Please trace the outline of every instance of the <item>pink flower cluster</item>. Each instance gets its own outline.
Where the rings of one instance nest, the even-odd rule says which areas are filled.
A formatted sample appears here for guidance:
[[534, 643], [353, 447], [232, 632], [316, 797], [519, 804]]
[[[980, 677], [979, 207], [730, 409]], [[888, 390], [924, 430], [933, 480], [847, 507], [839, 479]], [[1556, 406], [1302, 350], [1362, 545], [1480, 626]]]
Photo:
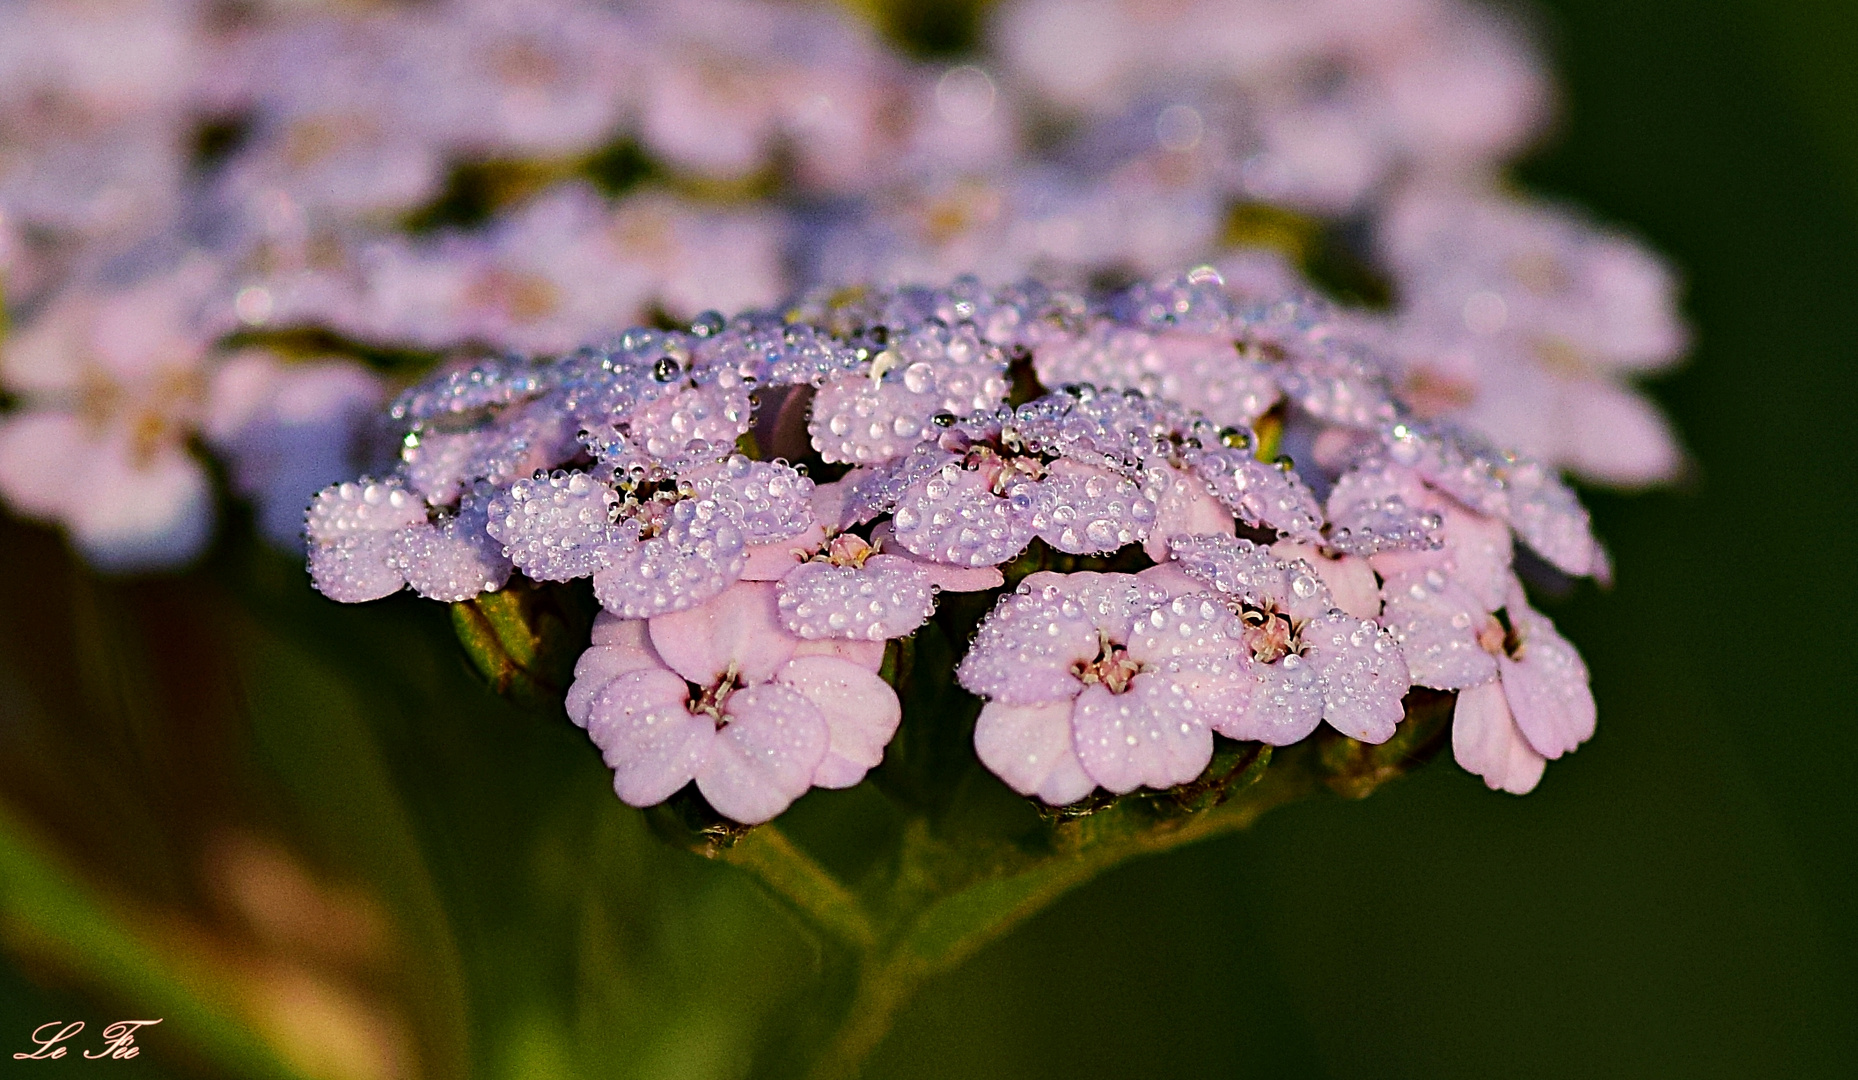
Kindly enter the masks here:
[[[1028, 284], [806, 294], [779, 311], [700, 319], [686, 331], [635, 331], [556, 359], [479, 361], [441, 372], [394, 403], [403, 459], [391, 475], [328, 487], [309, 509], [310, 572], [331, 598], [361, 602], [409, 587], [435, 600], [464, 601], [520, 573], [534, 582], [588, 581], [604, 612], [568, 695], [568, 712], [602, 748], [623, 800], [649, 806], [693, 784], [715, 810], [746, 825], [769, 819], [808, 789], [857, 783], [905, 718], [883, 659], [937, 615], [941, 593], [984, 593], [996, 599], [955, 668], [910, 677], [953, 680], [985, 701], [973, 737], [981, 761], [1016, 790], [1052, 804], [1190, 783], [1208, 767], [1218, 738], [1288, 746], [1327, 728], [1369, 744], [1395, 735], [1412, 686], [1458, 693], [1458, 760], [1494, 786], [1520, 792], [1592, 733], [1594, 707], [1580, 658], [1527, 601], [1512, 559], [1517, 544], [1569, 578], [1609, 572], [1583, 508], [1550, 469], [1410, 414], [1391, 364], [1353, 322], [1300, 289], [1259, 301], [1206, 268], [1104, 297]], [[1212, 418], [1166, 396], [1167, 388], [1220, 411]], [[1082, 559], [1091, 569], [1050, 570], [1053, 561]]]
[[[1457, 695], [1457, 758], [1493, 786], [1521, 792], [1591, 733], [1594, 709], [1579, 656], [1527, 602], [1521, 576], [1605, 577], [1610, 567], [1562, 473], [1625, 487], [1668, 480], [1684, 467], [1677, 437], [1632, 381], [1676, 362], [1686, 345], [1672, 273], [1634, 241], [1572, 212], [1510, 193], [1501, 172], [1551, 115], [1549, 76], [1521, 25], [1465, 0], [1013, 0], [992, 6], [973, 55], [934, 64], [913, 59], [846, 11], [765, 0], [686, 0], [639, 7], [588, 0], [341, 5], [23, 0], [0, 8], [0, 280], [12, 326], [0, 360], [0, 495], [12, 511], [61, 525], [94, 565], [120, 571], [185, 562], [208, 545], [221, 474], [274, 542], [304, 545], [315, 586], [345, 603], [401, 591], [457, 603], [522, 579], [590, 590], [606, 613], [569, 702], [636, 804], [692, 785], [727, 817], [764, 821], [810, 787], [850, 784], [879, 762], [900, 714], [880, 661], [963, 592], [995, 601], [951, 678], [984, 700], [975, 749], [1009, 785], [1051, 803], [1191, 782], [1222, 738], [1286, 745], [1328, 728], [1366, 743], [1391, 737], [1413, 685]], [[1353, 256], [1392, 296], [1385, 309], [1347, 310], [1323, 301], [1284, 253], [1360, 235]]]

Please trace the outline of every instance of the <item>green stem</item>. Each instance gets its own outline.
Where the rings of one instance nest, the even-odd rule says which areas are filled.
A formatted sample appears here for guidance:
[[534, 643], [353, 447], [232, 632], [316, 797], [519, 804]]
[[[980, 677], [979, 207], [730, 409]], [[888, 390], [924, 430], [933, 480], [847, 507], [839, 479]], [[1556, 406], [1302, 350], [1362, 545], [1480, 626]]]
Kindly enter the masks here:
[[1264, 770], [1260, 780], [1222, 805], [1159, 825], [1125, 830], [1119, 822], [1102, 829], [1086, 818], [1060, 826], [1060, 840], [1070, 846], [1021, 872], [985, 878], [930, 904], [915, 917], [892, 951], [933, 975], [950, 970], [981, 948], [1099, 874], [1134, 857], [1161, 853], [1215, 836], [1246, 829], [1267, 810], [1315, 792], [1321, 782], [1314, 771], [1296, 762]]
[[866, 1059], [888, 1034], [898, 1013], [912, 997], [929, 972], [916, 965], [893, 962], [886, 963], [868, 962], [861, 964], [854, 988], [840, 1023], [815, 1057], [806, 1075], [809, 1080], [845, 1080], [858, 1076]]
[[[1324, 790], [1357, 798], [1424, 761], [1439, 744], [1449, 712], [1449, 699], [1420, 696], [1410, 701], [1411, 715], [1398, 737], [1375, 747], [1333, 737], [1274, 752], [1268, 747], [1227, 745], [1202, 780], [1165, 792], [1146, 792], [1109, 801], [1099, 809], [1057, 822], [1041, 838], [1013, 841], [938, 835], [928, 816], [914, 815], [904, 827], [892, 871], [858, 895], [771, 825], [759, 826], [728, 846], [712, 844], [699, 850], [746, 870], [834, 945], [828, 966], [850, 976], [835, 1023], [795, 1030], [797, 1044], [816, 1046], [803, 1061], [813, 1080], [840, 1080], [857, 1075], [865, 1059], [886, 1037], [897, 1015], [926, 980], [957, 967], [974, 953], [1093, 877], [1130, 859], [1160, 853], [1251, 826], [1267, 810]], [[826, 980], [835, 990], [847, 984], [840, 976]]]
[[[933, 882], [927, 893], [900, 880], [889, 899], [897, 931], [861, 953], [855, 984], [839, 1024], [822, 1045], [807, 1075], [813, 1080], [837, 1080], [858, 1075], [865, 1059], [884, 1040], [898, 1014], [927, 979], [954, 969], [975, 952], [1100, 873], [1134, 857], [1165, 852], [1197, 841], [1247, 828], [1267, 810], [1317, 791], [1323, 780], [1312, 755], [1290, 755], [1267, 770], [1260, 761], [1253, 782], [1219, 807], [1179, 817], [1138, 823], [1106, 813], [1103, 823], [1086, 818], [1061, 824], [1055, 832], [1059, 849], [1016, 872], [989, 874], [964, 883]], [[936, 864], [930, 848], [940, 845], [923, 827], [907, 831], [905, 862]]]
[[772, 823], [754, 829], [731, 846], [708, 849], [710, 856], [749, 871], [766, 890], [793, 908], [815, 929], [860, 954], [868, 953], [875, 945], [876, 935], [863, 905], [840, 881], [799, 848]]

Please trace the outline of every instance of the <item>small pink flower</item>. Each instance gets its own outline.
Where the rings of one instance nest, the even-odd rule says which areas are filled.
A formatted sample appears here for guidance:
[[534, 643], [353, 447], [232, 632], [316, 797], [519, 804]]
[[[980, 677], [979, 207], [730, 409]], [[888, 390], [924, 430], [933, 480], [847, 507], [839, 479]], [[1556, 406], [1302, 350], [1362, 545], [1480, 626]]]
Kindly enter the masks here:
[[1245, 540], [1213, 536], [1176, 539], [1173, 562], [1191, 578], [1220, 593], [1240, 619], [1250, 681], [1249, 693], [1230, 717], [1215, 723], [1215, 730], [1234, 738], [1284, 745], [1305, 739], [1322, 722], [1357, 740], [1376, 744], [1391, 738], [1404, 714], [1403, 698], [1412, 681], [1394, 637], [1371, 619], [1357, 617], [1337, 608], [1328, 586], [1307, 562], [1279, 560], [1271, 551]]
[[989, 699], [977, 722], [974, 745], [983, 762], [1017, 791], [1057, 806], [1078, 800], [1098, 786], [1119, 794], [1144, 786], [1163, 788], [1192, 780], [1207, 766], [1213, 750], [1211, 725], [1227, 717], [1247, 682], [1239, 647], [1242, 628], [1226, 606], [1207, 592], [1171, 598], [1164, 587], [1139, 575], [1042, 572], [1029, 576], [991, 614], [956, 674], [963, 687]]
[[806, 560], [785, 573], [777, 585], [778, 606], [788, 630], [805, 639], [840, 638], [879, 641], [907, 636], [932, 616], [936, 591], [977, 591], [999, 587], [1004, 577], [996, 567], [958, 567], [891, 552], [889, 524], [878, 525], [870, 542], [848, 532], [835, 535]]
[[902, 715], [896, 695], [874, 672], [882, 651], [801, 641], [781, 628], [772, 584], [741, 581], [701, 606], [647, 620], [616, 620], [602, 614], [593, 645], [581, 658], [567, 704], [570, 716], [585, 726], [615, 772], [615, 792], [630, 805], [648, 806], [665, 800], [692, 780], [717, 812], [748, 825], [772, 819], [811, 786], [848, 787], [878, 763]]
[[1498, 677], [1460, 692], [1454, 713], [1453, 752], [1462, 767], [1482, 777], [1491, 789], [1526, 794], [1540, 779], [1545, 761], [1572, 751], [1594, 734], [1597, 711], [1585, 665], [1572, 645], [1561, 637], [1547, 618], [1529, 608], [1519, 586], [1513, 586], [1501, 620], [1487, 616], [1478, 633], [1479, 644], [1494, 657]]

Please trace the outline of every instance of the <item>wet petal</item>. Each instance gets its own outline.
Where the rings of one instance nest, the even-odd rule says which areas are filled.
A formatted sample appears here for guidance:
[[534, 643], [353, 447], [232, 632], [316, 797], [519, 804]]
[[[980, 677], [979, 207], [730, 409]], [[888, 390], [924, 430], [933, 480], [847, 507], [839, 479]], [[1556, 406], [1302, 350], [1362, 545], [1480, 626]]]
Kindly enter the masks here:
[[1292, 653], [1273, 663], [1251, 665], [1252, 677], [1248, 699], [1237, 713], [1213, 723], [1214, 730], [1233, 739], [1258, 741], [1277, 746], [1289, 745], [1308, 737], [1320, 725], [1323, 714], [1322, 684], [1312, 664]]
[[1295, 474], [1258, 460], [1246, 450], [1219, 448], [1188, 451], [1186, 457], [1195, 474], [1206, 484], [1211, 493], [1240, 519], [1253, 526], [1269, 528], [1291, 538], [1316, 541], [1323, 521], [1322, 510], [1313, 493]]
[[970, 692], [1011, 704], [1037, 704], [1075, 697], [1081, 685], [1073, 671], [1074, 665], [1095, 659], [1100, 649], [1100, 634], [1125, 642], [1135, 618], [1166, 598], [1164, 590], [1134, 575], [1085, 572], [1066, 574], [1043, 572], [1028, 576], [1014, 593], [1002, 598], [980, 628], [972, 648], [956, 670], [959, 682]]
[[1496, 659], [1479, 644], [1476, 635], [1489, 617], [1481, 602], [1441, 571], [1436, 569], [1406, 573], [1389, 579], [1385, 585], [1386, 613], [1383, 622], [1399, 643], [1415, 685], [1452, 690], [1491, 681], [1497, 674]]
[[1072, 717], [1076, 753], [1086, 772], [1104, 789], [1120, 794], [1142, 786], [1161, 789], [1192, 780], [1204, 770], [1213, 752], [1212, 737], [1190, 688], [1161, 673], [1138, 675], [1123, 694], [1113, 694], [1102, 684], [1087, 686], [1077, 699]]
[[828, 752], [829, 738], [826, 723], [817, 707], [796, 691], [783, 686], [763, 684], [739, 690], [730, 696], [724, 710], [729, 721], [717, 732], [709, 756], [696, 773], [698, 788], [716, 811], [742, 824], [757, 824], [775, 817], [811, 786], [811, 778]]
[[1301, 632], [1307, 658], [1320, 675], [1324, 702], [1323, 719], [1342, 733], [1366, 743], [1381, 743], [1391, 737], [1404, 714], [1403, 699], [1412, 682], [1397, 644], [1388, 632], [1370, 621], [1335, 612], [1307, 624]]
[[572, 721], [582, 727], [587, 726], [589, 715], [600, 692], [615, 679], [632, 671], [664, 669], [663, 663], [649, 647], [595, 644], [583, 653], [577, 662], [572, 683], [566, 695], [565, 710]]
[[826, 656], [795, 657], [775, 677], [776, 683], [790, 687], [812, 702], [823, 716], [829, 732], [829, 749], [811, 782], [817, 786], [833, 788], [851, 787], [882, 760], [884, 749], [894, 735], [901, 718], [901, 706], [893, 689], [873, 672], [843, 659]]
[[1073, 702], [1066, 700], [1042, 705], [1010, 705], [997, 702], [986, 705], [978, 716], [974, 738], [976, 751], [982, 762], [1017, 792], [1057, 806], [1077, 801], [1090, 793], [1096, 784], [1084, 770], [1074, 749], [1071, 719]]
[[1156, 508], [1153, 498], [1132, 480], [1102, 467], [1061, 459], [1050, 464], [1046, 477], [1038, 483], [1042, 502], [1031, 518], [1038, 536], [1057, 550], [1074, 554], [1108, 553], [1144, 538], [1155, 521]]
[[743, 536], [728, 517], [712, 501], [691, 499], [677, 504], [664, 534], [606, 550], [607, 566], [593, 575], [594, 591], [605, 609], [624, 618], [644, 618], [684, 610], [708, 600], [739, 579], [747, 558]]
[[1036, 534], [1033, 519], [1040, 505], [1040, 485], [1021, 482], [1005, 496], [993, 494], [981, 473], [951, 463], [906, 488], [900, 495], [893, 517], [896, 538], [905, 549], [920, 557], [954, 565], [975, 567], [996, 565], [1018, 555]]
[[399, 591], [406, 582], [396, 563], [393, 533], [364, 533], [345, 537], [330, 543], [311, 544], [307, 564], [316, 589], [332, 600], [345, 603], [359, 603], [381, 598]]
[[1167, 491], [1158, 500], [1156, 517], [1144, 546], [1145, 553], [1159, 564], [1168, 558], [1168, 538], [1178, 535], [1233, 535], [1237, 526], [1233, 515], [1207, 488], [1197, 476], [1182, 469], [1170, 468], [1166, 471], [1170, 481]]
[[503, 544], [508, 556], [529, 578], [539, 581], [564, 581], [589, 576], [606, 566], [606, 550], [625, 532], [636, 534], [636, 526], [613, 521], [619, 497], [610, 485], [583, 472], [560, 472], [519, 480], [490, 500], [487, 510], [487, 532]]
[[1454, 756], [1461, 767], [1482, 778], [1490, 789], [1525, 795], [1536, 786], [1542, 776], [1546, 762], [1529, 744], [1513, 720], [1504, 689], [1497, 680], [1492, 681], [1460, 691], [1454, 710], [1452, 733]]
[[692, 715], [685, 706], [689, 689], [673, 672], [655, 668], [631, 671], [612, 680], [594, 699], [588, 713], [588, 732], [615, 773], [614, 786], [619, 797], [630, 805], [642, 807], [660, 803], [690, 782], [706, 762], [715, 733], [714, 721], [707, 715]]
[[1287, 561], [1301, 560], [1313, 569], [1326, 585], [1336, 606], [1348, 614], [1367, 619], [1378, 618], [1381, 608], [1380, 587], [1372, 568], [1366, 559], [1354, 554], [1331, 558], [1312, 545], [1285, 540], [1274, 544], [1271, 549], [1276, 556]]
[[896, 556], [872, 555], [861, 567], [836, 566], [823, 562], [810, 562], [794, 569], [776, 585], [778, 605], [787, 630], [805, 639], [843, 638], [879, 641], [909, 635], [934, 613], [933, 595], [923, 563]]

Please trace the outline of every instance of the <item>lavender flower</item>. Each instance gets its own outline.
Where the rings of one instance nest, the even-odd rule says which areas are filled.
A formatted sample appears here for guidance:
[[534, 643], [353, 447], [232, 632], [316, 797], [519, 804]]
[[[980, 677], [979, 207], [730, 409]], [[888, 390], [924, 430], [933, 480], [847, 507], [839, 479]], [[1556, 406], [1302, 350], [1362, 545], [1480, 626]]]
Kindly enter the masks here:
[[25, 406], [0, 420], [0, 493], [21, 513], [65, 526], [80, 549], [96, 566], [119, 571], [178, 564], [195, 557], [209, 539], [214, 510], [206, 471], [188, 450], [187, 440], [201, 422], [211, 355], [202, 340], [220, 320], [211, 304], [213, 269], [208, 262], [193, 260], [122, 288], [95, 282], [66, 292], [8, 346], [0, 380]]

